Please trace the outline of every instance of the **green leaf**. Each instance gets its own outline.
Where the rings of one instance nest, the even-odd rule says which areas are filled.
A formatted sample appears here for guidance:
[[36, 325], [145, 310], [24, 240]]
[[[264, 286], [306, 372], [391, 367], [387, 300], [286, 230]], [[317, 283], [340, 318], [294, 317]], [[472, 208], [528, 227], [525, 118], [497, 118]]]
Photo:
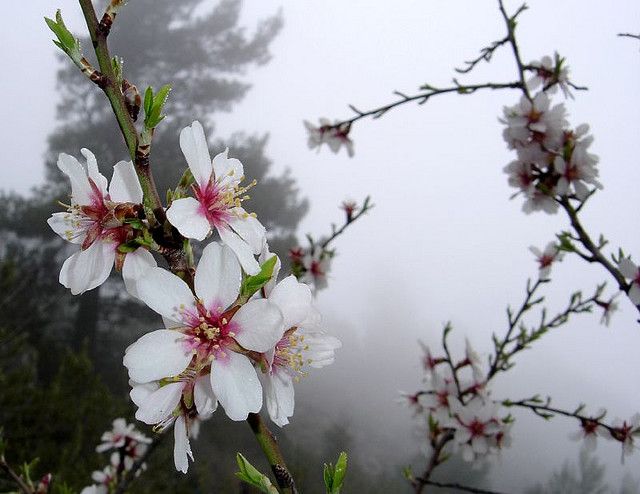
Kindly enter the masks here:
[[262, 492], [266, 494], [278, 494], [278, 490], [273, 486], [269, 478], [260, 472], [254, 467], [250, 463], [241, 453], [237, 453], [236, 460], [240, 471], [234, 474], [241, 480], [257, 488]]
[[335, 468], [331, 463], [327, 464], [324, 464], [324, 478], [327, 494], [339, 494], [342, 488], [347, 468], [347, 454], [343, 450], [339, 456]]
[[274, 255], [262, 264], [260, 272], [257, 274], [252, 276], [248, 276], [244, 278], [241, 285], [240, 296], [241, 300], [247, 300], [267, 283], [271, 279], [277, 260], [277, 256]]
[[55, 20], [45, 17], [45, 21], [50, 30], [55, 34], [58, 40], [54, 40], [54, 43], [71, 58], [77, 63], [80, 59], [80, 43], [67, 28], [62, 18], [60, 9], [56, 13]]
[[165, 85], [154, 95], [152, 87], [148, 87], [145, 93], [144, 107], [145, 111], [145, 127], [148, 129], [154, 129], [166, 116], [162, 115], [162, 111], [168, 97], [171, 87], [170, 85]]

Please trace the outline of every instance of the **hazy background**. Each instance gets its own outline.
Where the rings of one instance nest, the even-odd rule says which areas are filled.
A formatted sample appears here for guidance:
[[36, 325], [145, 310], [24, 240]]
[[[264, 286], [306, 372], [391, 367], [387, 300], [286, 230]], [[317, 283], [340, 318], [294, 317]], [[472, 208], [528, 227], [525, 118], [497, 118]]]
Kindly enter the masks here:
[[[351, 132], [357, 155], [308, 152], [302, 119], [351, 117], [348, 102], [364, 110], [392, 101], [393, 89], [412, 94], [420, 84], [449, 85], [454, 67], [475, 56], [480, 48], [505, 34], [495, 1], [300, 1], [244, 2], [240, 22], [251, 33], [257, 21], [281, 11], [285, 25], [270, 45], [273, 60], [243, 77], [253, 87], [230, 113], [215, 113], [213, 135], [222, 140], [237, 131], [270, 135], [264, 152], [272, 162], [271, 176], [281, 176], [287, 168], [310, 207], [296, 229], [300, 239], [306, 231], [319, 236], [343, 218], [338, 206], [345, 197], [360, 200], [370, 193], [377, 207], [339, 239], [329, 287], [317, 297], [329, 331], [343, 338], [344, 345], [333, 367], [315, 373], [298, 386], [298, 410], [290, 428], [294, 433], [305, 412], [344, 418], [361, 453], [361, 461], [374, 468], [420, 451], [409, 412], [395, 403], [398, 390], [414, 391], [420, 384], [418, 338], [437, 347], [444, 321], [454, 322], [453, 348], [461, 349], [465, 335], [485, 356], [491, 350], [490, 334], [505, 329], [505, 305], [519, 303], [527, 277], [536, 275], [530, 245], [544, 246], [568, 222], [560, 215], [522, 214], [520, 199], [508, 200], [512, 193], [502, 169], [513, 157], [502, 142], [499, 116], [504, 105], [513, 105], [519, 95], [507, 92], [437, 97], [424, 106], [406, 105], [377, 120], [358, 121]], [[573, 81], [590, 88], [567, 103], [572, 125], [588, 122], [596, 139], [591, 149], [600, 156], [601, 181], [606, 186], [583, 211], [584, 223], [594, 236], [603, 231], [613, 247], [622, 246], [633, 255], [640, 247], [637, 231], [637, 185], [640, 179], [638, 126], [640, 59], [637, 41], [615, 37], [618, 32], [638, 32], [640, 5], [632, 0], [604, 4], [593, 2], [537, 2], [520, 17], [519, 36], [525, 62], [558, 52], [568, 60]], [[517, 367], [494, 382], [494, 397], [524, 398], [535, 393], [553, 396], [555, 406], [570, 409], [585, 401], [591, 411], [606, 405], [612, 417], [627, 418], [639, 409], [637, 352], [640, 336], [634, 308], [621, 296], [622, 311], [614, 315], [610, 329], [598, 324], [600, 314], [580, 316], [517, 358]], [[35, 0], [5, 7], [0, 23], [0, 52], [5, 66], [0, 81], [4, 128], [0, 135], [2, 189], [25, 194], [43, 179], [47, 137], [55, 127], [55, 106], [60, 102], [55, 76], [59, 63], [42, 17], [61, 7], [68, 27], [84, 34], [79, 8], [72, 0]], [[545, 479], [567, 459], [577, 459], [578, 446], [566, 437], [578, 424], [557, 418], [550, 423], [526, 414], [517, 414], [513, 446], [492, 464], [490, 475], [494, 489], [516, 492]], [[598, 281], [608, 280], [602, 270], [569, 257], [553, 271], [554, 282], [547, 290], [549, 307], [561, 308], [576, 288], [589, 293]], [[511, 81], [514, 71], [507, 48], [473, 75], [459, 78], [464, 82]], [[618, 444], [600, 442], [597, 457], [608, 465], [607, 476], [616, 487], [625, 471], [638, 472], [637, 453], [620, 466]], [[196, 109], [184, 111], [184, 118], [205, 119]], [[98, 155], [99, 163], [108, 167], [113, 164]], [[171, 73], [154, 85], [171, 82]], [[260, 184], [254, 189], [253, 198], [261, 194]], [[511, 12], [520, 4], [508, 2]]]

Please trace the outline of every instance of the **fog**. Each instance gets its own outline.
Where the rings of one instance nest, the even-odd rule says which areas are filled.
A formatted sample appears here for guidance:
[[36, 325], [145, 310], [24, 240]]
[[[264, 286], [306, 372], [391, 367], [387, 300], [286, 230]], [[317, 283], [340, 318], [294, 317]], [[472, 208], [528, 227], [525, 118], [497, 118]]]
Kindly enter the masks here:
[[[308, 411], [342, 417], [353, 427], [361, 455], [373, 466], [421, 451], [410, 411], [397, 403], [399, 390], [416, 391], [421, 385], [419, 338], [438, 352], [443, 323], [453, 322], [452, 351], [462, 352], [465, 337], [486, 357], [491, 350], [491, 333], [506, 331], [505, 307], [521, 302], [527, 278], [536, 276], [536, 265], [528, 246], [543, 247], [568, 225], [562, 214], [521, 213], [521, 198], [509, 199], [513, 192], [501, 168], [514, 158], [501, 139], [501, 107], [516, 103], [519, 94], [507, 91], [435, 97], [424, 105], [405, 105], [376, 120], [364, 119], [352, 127], [356, 157], [308, 150], [303, 120], [350, 118], [349, 103], [364, 111], [394, 100], [394, 89], [412, 94], [424, 83], [447, 86], [462, 62], [476, 56], [480, 48], [504, 35], [504, 26], [495, 1], [410, 1], [386, 2], [326, 0], [322, 2], [292, 0], [244, 3], [241, 20], [249, 26], [281, 9], [285, 26], [272, 45], [273, 60], [246, 75], [253, 88], [230, 113], [216, 114], [214, 136], [224, 138], [239, 130], [269, 135], [266, 153], [274, 162], [274, 174], [289, 168], [310, 208], [298, 229], [299, 239], [307, 232], [319, 237], [343, 219], [338, 205], [346, 198], [361, 200], [370, 194], [376, 207], [338, 239], [328, 287], [317, 299], [327, 330], [344, 340], [334, 366], [313, 373], [298, 384], [297, 415]], [[616, 37], [617, 33], [637, 30], [640, 4], [632, 0], [607, 3], [570, 1], [536, 2], [520, 17], [519, 36], [525, 62], [557, 51], [567, 59], [573, 81], [589, 88], [566, 102], [571, 124], [589, 123], [595, 140], [591, 150], [600, 156], [599, 171], [604, 188], [584, 208], [583, 221], [594, 237], [603, 232], [613, 250], [620, 246], [637, 259], [640, 245], [637, 229], [637, 185], [640, 181], [639, 97], [640, 57], [638, 40]], [[569, 410], [584, 402], [590, 412], [606, 406], [610, 417], [627, 418], [640, 409], [637, 390], [640, 335], [635, 308], [622, 296], [609, 329], [599, 324], [600, 313], [580, 315], [517, 356], [515, 368], [494, 380], [493, 397], [523, 399], [537, 393], [552, 396], [554, 405]], [[4, 116], [0, 142], [3, 160], [0, 176], [2, 188], [23, 193], [42, 181], [46, 139], [55, 122], [57, 53], [42, 18], [61, 8], [70, 29], [84, 33], [76, 1], [35, 1], [10, 4], [0, 19], [0, 51], [6, 67], [0, 80]], [[545, 479], [567, 459], [576, 459], [579, 445], [566, 437], [578, 424], [559, 417], [547, 422], [532, 414], [516, 413], [512, 446], [490, 465], [493, 488], [512, 493]], [[608, 295], [615, 285], [600, 268], [569, 256], [553, 269], [553, 282], [545, 288], [549, 310], [562, 308], [575, 289], [590, 293], [598, 282], [608, 281]], [[636, 452], [621, 465], [619, 444], [600, 442], [596, 456], [607, 465], [607, 476], [614, 487], [627, 471], [637, 475], [640, 457]], [[469, 76], [459, 77], [462, 82], [509, 81], [515, 70], [507, 47]], [[508, 2], [510, 12], [520, 4]], [[260, 195], [260, 183], [251, 194]]]

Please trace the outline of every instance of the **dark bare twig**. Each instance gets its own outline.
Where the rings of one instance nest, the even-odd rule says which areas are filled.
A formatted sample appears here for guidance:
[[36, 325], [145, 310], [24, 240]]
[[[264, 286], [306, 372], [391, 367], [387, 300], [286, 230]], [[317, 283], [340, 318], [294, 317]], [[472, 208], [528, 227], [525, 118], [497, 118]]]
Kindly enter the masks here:
[[319, 246], [321, 250], [327, 249], [332, 242], [340, 235], [343, 234], [347, 227], [357, 220], [375, 206], [372, 204], [370, 196], [367, 196], [362, 204], [359, 208], [358, 212], [352, 216], [348, 216], [345, 222], [341, 227], [336, 229], [335, 225], [332, 225], [332, 234], [325, 240]]
[[15, 472], [6, 461], [4, 455], [0, 455], [0, 467], [16, 484], [20, 490], [24, 494], [34, 494], [34, 489], [29, 486], [20, 475]]
[[498, 491], [481, 489], [463, 485], [458, 483], [449, 483], [439, 482], [431, 480], [426, 480], [424, 484], [442, 488], [456, 489], [460, 491], [473, 493], [478, 494], [502, 494]]
[[144, 454], [134, 462], [130, 470], [127, 471], [121, 478], [116, 487], [115, 494], [121, 494], [125, 493], [131, 482], [135, 479], [137, 474], [142, 467], [151, 455], [156, 449], [162, 441], [166, 435], [165, 431], [156, 435], [148, 446]]

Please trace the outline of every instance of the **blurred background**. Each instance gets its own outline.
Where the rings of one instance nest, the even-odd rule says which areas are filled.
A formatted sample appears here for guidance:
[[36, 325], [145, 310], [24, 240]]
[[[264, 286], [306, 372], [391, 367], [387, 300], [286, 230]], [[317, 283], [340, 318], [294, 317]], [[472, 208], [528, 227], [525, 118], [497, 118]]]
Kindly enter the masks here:
[[[303, 119], [350, 118], [349, 102], [363, 111], [393, 101], [392, 90], [414, 93], [421, 84], [448, 85], [463, 61], [476, 57], [480, 48], [505, 35], [496, 1], [350, 1], [131, 0], [119, 15], [110, 39], [111, 52], [124, 58], [125, 77], [141, 88], [172, 84], [166, 119], [157, 131], [151, 159], [161, 194], [175, 183], [186, 166], [178, 145], [179, 130], [197, 118], [205, 124], [213, 154], [229, 146], [230, 155], [242, 159], [247, 177], [259, 180], [248, 205], [272, 233], [271, 244], [282, 256], [308, 233], [319, 237], [344, 218], [339, 203], [371, 194], [376, 207], [338, 239], [328, 287], [317, 296], [326, 329], [344, 342], [333, 366], [312, 373], [297, 385], [296, 415], [278, 434], [303, 492], [322, 492], [322, 462], [334, 461], [342, 449], [351, 453], [346, 492], [410, 492], [400, 470], [411, 464], [418, 473], [425, 465], [423, 427], [398, 400], [400, 390], [414, 392], [421, 386], [420, 339], [437, 351], [444, 322], [451, 320], [453, 352], [462, 352], [465, 336], [485, 358], [491, 350], [491, 333], [506, 330], [505, 307], [521, 303], [527, 278], [537, 275], [530, 244], [542, 248], [568, 223], [561, 215], [523, 214], [501, 168], [514, 158], [502, 142], [501, 109], [518, 101], [515, 91], [436, 97], [423, 106], [405, 105], [376, 120], [362, 120], [351, 131], [356, 157], [307, 150]], [[127, 154], [104, 95], [57, 52], [42, 18], [61, 8], [66, 24], [81, 37], [85, 30], [77, 1], [34, 0], [4, 6], [0, 29], [2, 119], [0, 185], [0, 423], [9, 442], [8, 459], [16, 463], [39, 456], [42, 471], [52, 471], [75, 489], [91, 483], [89, 474], [107, 461], [93, 450], [115, 416], [133, 417], [124, 367], [120, 363], [125, 348], [140, 335], [161, 325], [155, 314], [125, 297], [118, 274], [102, 287], [75, 298], [57, 282], [60, 265], [70, 253], [44, 222], [69, 195], [68, 182], [54, 164], [60, 151], [78, 156], [81, 146], [93, 150], [105, 176]], [[637, 40], [616, 37], [618, 32], [638, 32], [640, 5], [631, 0], [602, 4], [571, 1], [538, 3], [520, 17], [519, 36], [525, 62], [558, 52], [567, 59], [573, 81], [590, 88], [567, 102], [571, 124], [590, 123], [604, 189], [584, 208], [583, 221], [594, 237], [602, 232], [615, 248], [638, 254], [637, 211], [640, 52]], [[584, 401], [589, 413], [606, 406], [610, 417], [628, 418], [640, 408], [637, 355], [640, 337], [636, 311], [623, 296], [609, 328], [599, 325], [600, 314], [579, 316], [517, 357], [517, 367], [494, 381], [494, 397], [520, 399], [536, 394], [553, 396], [556, 407], [572, 409]], [[476, 470], [455, 457], [433, 477], [508, 492], [638, 492], [640, 454], [620, 462], [620, 445], [601, 441], [595, 455], [580, 454], [580, 445], [567, 438], [578, 425], [558, 417], [547, 423], [532, 414], [516, 413], [512, 447]], [[171, 440], [165, 442], [132, 492], [243, 492], [233, 475], [236, 450], [261, 466], [260, 453], [246, 423], [232, 423], [220, 412], [204, 426], [193, 446], [196, 460], [186, 477], [173, 471]], [[555, 268], [545, 292], [550, 310], [561, 309], [575, 289], [589, 292], [607, 277], [600, 268], [569, 257]], [[461, 82], [509, 81], [515, 74], [510, 52], [505, 48]], [[520, 4], [507, 2], [511, 12]]]

